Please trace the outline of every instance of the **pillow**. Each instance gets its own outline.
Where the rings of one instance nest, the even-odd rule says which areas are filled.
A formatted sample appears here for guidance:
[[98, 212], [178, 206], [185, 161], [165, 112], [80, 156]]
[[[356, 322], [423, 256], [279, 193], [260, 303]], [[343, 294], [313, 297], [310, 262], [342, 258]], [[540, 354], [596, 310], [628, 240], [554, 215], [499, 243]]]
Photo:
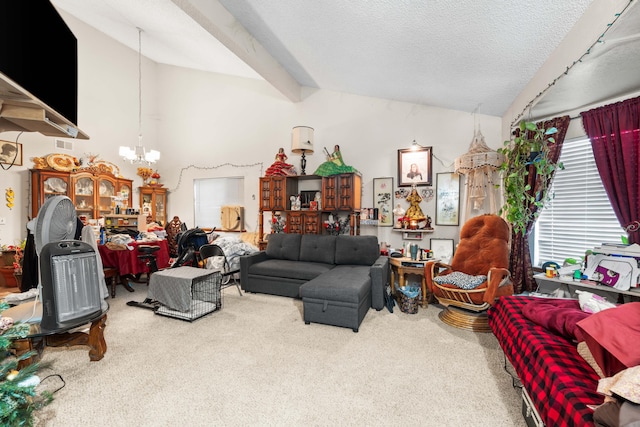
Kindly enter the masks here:
[[338, 235], [336, 239], [335, 259], [333, 263], [341, 265], [363, 265], [370, 266], [374, 264], [380, 255], [378, 240], [376, 236], [360, 236]]
[[593, 356], [607, 378], [625, 369], [640, 364], [640, 321], [640, 302], [631, 302], [593, 314], [578, 322], [577, 327]]
[[314, 262], [330, 264], [334, 264], [335, 259], [336, 237], [337, 236], [327, 235], [303, 234], [301, 240], [301, 244], [299, 260], [302, 261]]
[[267, 247], [265, 251], [269, 258], [281, 259], [285, 260], [298, 261], [300, 248], [301, 236], [300, 234], [279, 233], [274, 233], [269, 235]]
[[576, 326], [578, 322], [590, 316], [590, 314], [582, 311], [577, 300], [571, 299], [536, 298], [522, 306], [522, 315], [553, 333], [573, 341], [582, 341]]
[[600, 378], [604, 378], [604, 374], [591, 353], [586, 343], [583, 341], [577, 344], [577, 351], [580, 356], [593, 368]]
[[244, 242], [252, 245], [258, 248], [259, 244], [259, 240], [258, 238], [259, 236], [257, 232], [242, 232], [240, 235], [240, 239]]
[[439, 284], [450, 284], [454, 285], [459, 288], [467, 290], [471, 290], [477, 288], [481, 284], [487, 280], [487, 275], [482, 275], [474, 276], [461, 272], [457, 271], [446, 275], [437, 276], [432, 279]]

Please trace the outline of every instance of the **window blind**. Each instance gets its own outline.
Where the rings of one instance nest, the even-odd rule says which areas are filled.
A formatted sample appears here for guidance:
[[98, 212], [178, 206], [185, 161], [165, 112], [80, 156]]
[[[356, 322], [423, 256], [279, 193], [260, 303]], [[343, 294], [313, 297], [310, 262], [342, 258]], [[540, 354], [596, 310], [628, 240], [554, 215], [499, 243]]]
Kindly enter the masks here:
[[221, 207], [227, 205], [244, 205], [244, 177], [225, 177], [223, 178], [194, 179], [194, 185], [195, 217], [195, 226], [203, 228], [211, 228], [216, 227], [220, 229], [222, 225], [221, 220]]
[[590, 142], [587, 137], [564, 141], [560, 160], [564, 165], [564, 170], [557, 170], [552, 186], [553, 199], [542, 211], [536, 224], [535, 231], [533, 262], [537, 267], [548, 261], [562, 262], [567, 258], [581, 259], [586, 251], [605, 242], [621, 242], [621, 236], [626, 236], [615, 215], [601, 181], [594, 159]]

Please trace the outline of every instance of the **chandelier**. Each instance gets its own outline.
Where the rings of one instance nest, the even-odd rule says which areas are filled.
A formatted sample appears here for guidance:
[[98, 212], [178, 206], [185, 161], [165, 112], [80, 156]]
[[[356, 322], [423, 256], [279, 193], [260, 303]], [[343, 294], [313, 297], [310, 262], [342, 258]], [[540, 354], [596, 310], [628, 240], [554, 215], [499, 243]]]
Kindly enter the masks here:
[[127, 146], [119, 146], [119, 155], [131, 163], [146, 164], [151, 164], [156, 162], [160, 157], [160, 152], [156, 150], [146, 150], [142, 143], [142, 77], [141, 64], [142, 60], [141, 43], [142, 28], [137, 27], [138, 33], [138, 98], [139, 102], [138, 121], [139, 126], [138, 145], [132, 148]]

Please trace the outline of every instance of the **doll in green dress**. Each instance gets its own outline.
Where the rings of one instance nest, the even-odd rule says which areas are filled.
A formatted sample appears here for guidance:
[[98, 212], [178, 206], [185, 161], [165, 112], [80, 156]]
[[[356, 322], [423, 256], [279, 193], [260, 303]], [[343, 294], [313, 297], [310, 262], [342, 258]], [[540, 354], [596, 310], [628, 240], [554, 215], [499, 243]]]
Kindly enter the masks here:
[[345, 165], [341, 154], [339, 145], [336, 144], [333, 153], [329, 154], [325, 147], [325, 152], [327, 155], [327, 161], [323, 163], [318, 167], [314, 173], [314, 175], [323, 176], [327, 176], [339, 174], [344, 173], [351, 173], [358, 172], [355, 168]]

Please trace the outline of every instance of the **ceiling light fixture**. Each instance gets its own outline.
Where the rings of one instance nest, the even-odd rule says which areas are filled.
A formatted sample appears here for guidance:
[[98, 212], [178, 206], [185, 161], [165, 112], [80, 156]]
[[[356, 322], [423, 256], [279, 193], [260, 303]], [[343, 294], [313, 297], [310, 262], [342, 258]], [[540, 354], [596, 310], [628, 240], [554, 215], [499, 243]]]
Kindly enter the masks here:
[[120, 146], [119, 151], [119, 155], [129, 162], [143, 164], [143, 163], [150, 164], [155, 163], [160, 157], [160, 152], [156, 150], [151, 150], [147, 151], [142, 144], [142, 77], [141, 64], [142, 60], [141, 43], [142, 28], [137, 27], [139, 40], [138, 59], [138, 98], [139, 102], [138, 121], [139, 127], [138, 144], [133, 148], [126, 146]]

